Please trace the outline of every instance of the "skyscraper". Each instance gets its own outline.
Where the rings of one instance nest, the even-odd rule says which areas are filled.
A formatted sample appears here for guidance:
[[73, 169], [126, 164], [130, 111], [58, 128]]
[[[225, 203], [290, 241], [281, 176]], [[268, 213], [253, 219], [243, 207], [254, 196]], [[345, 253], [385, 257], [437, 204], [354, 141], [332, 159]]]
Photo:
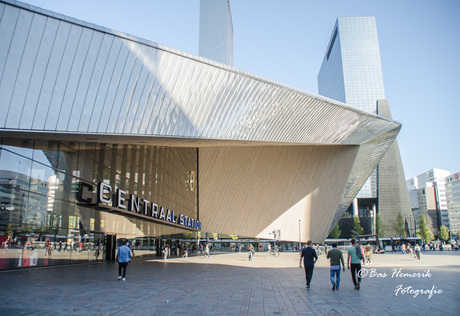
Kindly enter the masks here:
[[200, 19], [199, 42], [199, 55], [228, 65], [233, 66], [233, 30], [231, 13], [229, 0], [200, 0]]
[[[385, 98], [382, 69], [378, 37], [375, 17], [339, 17], [334, 27], [318, 77], [319, 94], [348, 104], [368, 112], [391, 118], [391, 114], [388, 102]], [[395, 141], [376, 169], [372, 173], [348, 211], [352, 216], [369, 217], [374, 217], [377, 211], [380, 215], [387, 235], [394, 235], [393, 222], [400, 211], [407, 222], [407, 226], [412, 227], [412, 220], [409, 196], [405, 184], [404, 174], [398, 146]]]

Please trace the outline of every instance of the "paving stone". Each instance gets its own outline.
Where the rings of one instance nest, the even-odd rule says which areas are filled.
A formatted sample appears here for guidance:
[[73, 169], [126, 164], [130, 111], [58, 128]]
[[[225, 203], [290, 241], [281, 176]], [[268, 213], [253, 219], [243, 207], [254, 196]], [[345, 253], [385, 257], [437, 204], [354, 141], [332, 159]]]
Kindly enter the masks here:
[[458, 288], [457, 281], [460, 270], [460, 252], [425, 253], [422, 261], [409, 261], [407, 256], [396, 254], [375, 255], [373, 265], [362, 267], [367, 274], [363, 279], [360, 291], [354, 290], [349, 271], [342, 272], [340, 290], [332, 292], [327, 259], [321, 255], [315, 268], [310, 292], [306, 290], [304, 270], [298, 268], [298, 253], [283, 253], [275, 260], [264, 253], [257, 254], [257, 260], [250, 262], [241, 258], [247, 258], [245, 253], [214, 254], [211, 260], [204, 260], [200, 257], [170, 259], [166, 262], [150, 258], [137, 258], [128, 266], [127, 282], [117, 281], [117, 264], [109, 262], [83, 265], [0, 271], [0, 286], [3, 295], [0, 304], [0, 315], [181, 315], [368, 315], [429, 314], [457, 315], [460, 307], [457, 296]]

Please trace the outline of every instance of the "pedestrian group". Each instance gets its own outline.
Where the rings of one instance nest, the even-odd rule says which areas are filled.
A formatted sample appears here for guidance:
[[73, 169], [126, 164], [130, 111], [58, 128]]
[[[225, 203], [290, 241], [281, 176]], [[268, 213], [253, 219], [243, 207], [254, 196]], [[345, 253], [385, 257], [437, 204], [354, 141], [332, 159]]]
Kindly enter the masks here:
[[[359, 291], [361, 286], [361, 263], [366, 261], [366, 265], [371, 263], [371, 256], [368, 252], [372, 252], [369, 244], [366, 248], [366, 254], [359, 244], [358, 245], [355, 239], [351, 239], [351, 246], [347, 250], [347, 269], [351, 271], [352, 280], [354, 285], [354, 289]], [[331, 251], [325, 251], [328, 260], [330, 258], [330, 278], [332, 285], [332, 292], [340, 289], [340, 283], [341, 271], [345, 272], [345, 265], [342, 252], [337, 247], [337, 243], [333, 243]], [[302, 250], [299, 265], [302, 269], [302, 258], [304, 266], [306, 281], [306, 286], [308, 291], [310, 290], [314, 267], [318, 257], [316, 250], [312, 246], [312, 242], [310, 239]]]

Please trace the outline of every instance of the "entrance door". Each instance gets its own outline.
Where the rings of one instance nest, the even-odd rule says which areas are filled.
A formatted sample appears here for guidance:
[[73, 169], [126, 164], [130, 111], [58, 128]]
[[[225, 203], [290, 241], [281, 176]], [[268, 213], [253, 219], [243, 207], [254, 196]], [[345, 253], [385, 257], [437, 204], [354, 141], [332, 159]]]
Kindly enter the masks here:
[[116, 235], [105, 235], [105, 242], [104, 247], [105, 253], [105, 257], [107, 261], [115, 261], [116, 255]]

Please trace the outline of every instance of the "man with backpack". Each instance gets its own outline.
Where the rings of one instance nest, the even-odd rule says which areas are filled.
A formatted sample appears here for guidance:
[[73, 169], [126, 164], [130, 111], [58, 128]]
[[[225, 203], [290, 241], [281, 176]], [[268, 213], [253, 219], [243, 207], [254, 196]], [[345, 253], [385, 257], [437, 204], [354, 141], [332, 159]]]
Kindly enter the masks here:
[[352, 271], [351, 272], [353, 282], [355, 287], [353, 288], [356, 290], [360, 290], [361, 276], [361, 262], [363, 258], [361, 247], [357, 244], [355, 239], [351, 239], [351, 242], [352, 246], [347, 249], [348, 256], [347, 257], [347, 268]]

